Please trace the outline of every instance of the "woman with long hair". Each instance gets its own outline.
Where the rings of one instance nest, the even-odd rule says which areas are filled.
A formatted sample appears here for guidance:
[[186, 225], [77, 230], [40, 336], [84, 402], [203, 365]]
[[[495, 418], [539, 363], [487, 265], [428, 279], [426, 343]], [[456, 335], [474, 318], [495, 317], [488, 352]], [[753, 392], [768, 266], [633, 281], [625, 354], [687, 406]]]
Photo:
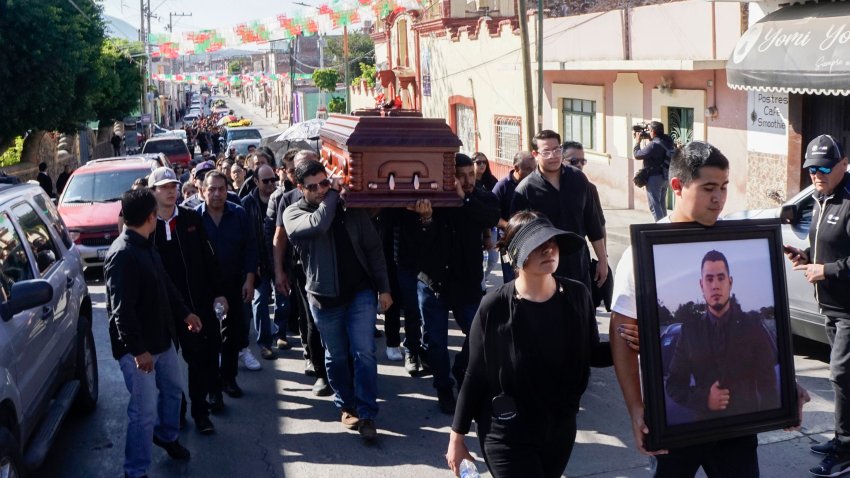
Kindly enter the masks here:
[[476, 177], [476, 186], [482, 187], [488, 191], [492, 191], [498, 181], [498, 180], [492, 172], [490, 168], [489, 161], [485, 154], [481, 152], [476, 152], [471, 157], [474, 164], [474, 170]]
[[610, 343], [600, 343], [594, 309], [587, 288], [580, 282], [554, 276], [561, 256], [580, 250], [584, 245], [584, 239], [575, 234], [556, 229], [543, 214], [533, 211], [519, 211], [510, 220], [500, 245], [510, 258], [517, 275], [516, 279], [487, 294], [482, 301], [469, 333], [469, 363], [458, 400], [446, 457], [449, 466], [457, 476], [462, 459], [473, 460], [463, 440], [474, 419], [477, 424], [477, 432], [486, 463], [494, 478], [555, 478], [561, 476], [567, 465], [576, 437], [576, 418], [581, 397], [587, 386], [591, 368], [612, 366]]
[[[482, 282], [482, 288], [486, 288], [486, 283], [492, 271], [496, 268], [499, 263], [499, 255], [495, 246], [498, 235], [497, 227], [483, 232], [483, 247], [484, 253], [483, 260], [484, 274]], [[476, 178], [476, 187], [481, 187], [488, 191], [492, 191], [498, 181], [491, 171], [488, 160], [485, 154], [481, 152], [476, 152], [472, 156]]]

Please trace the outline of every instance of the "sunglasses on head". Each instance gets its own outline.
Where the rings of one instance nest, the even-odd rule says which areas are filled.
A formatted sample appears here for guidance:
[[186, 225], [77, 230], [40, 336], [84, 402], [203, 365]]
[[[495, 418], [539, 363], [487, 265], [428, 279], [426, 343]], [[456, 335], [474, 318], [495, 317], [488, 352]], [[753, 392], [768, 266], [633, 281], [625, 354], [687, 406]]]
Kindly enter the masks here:
[[308, 190], [310, 192], [315, 192], [319, 189], [320, 185], [322, 188], [326, 188], [330, 187], [331, 183], [330, 179], [325, 179], [317, 183], [306, 185], [304, 185], [304, 188]]
[[829, 167], [819, 167], [813, 166], [808, 168], [810, 174], [813, 175], [817, 174], [819, 172], [823, 174], [830, 174], [833, 168]]

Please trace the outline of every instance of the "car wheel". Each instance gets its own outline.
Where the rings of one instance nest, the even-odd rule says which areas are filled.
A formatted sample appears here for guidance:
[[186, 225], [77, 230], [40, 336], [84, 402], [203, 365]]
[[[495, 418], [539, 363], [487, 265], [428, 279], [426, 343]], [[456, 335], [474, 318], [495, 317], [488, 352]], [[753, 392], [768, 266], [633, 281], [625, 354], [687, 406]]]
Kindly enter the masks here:
[[94, 410], [98, 397], [98, 377], [96, 349], [91, 326], [87, 318], [80, 316], [78, 326], [75, 372], [75, 378], [80, 381], [80, 389], [77, 395], [74, 406], [79, 413], [88, 413]]
[[23, 461], [19, 444], [11, 432], [6, 428], [0, 428], [0, 478], [22, 478], [25, 472], [23, 465]]

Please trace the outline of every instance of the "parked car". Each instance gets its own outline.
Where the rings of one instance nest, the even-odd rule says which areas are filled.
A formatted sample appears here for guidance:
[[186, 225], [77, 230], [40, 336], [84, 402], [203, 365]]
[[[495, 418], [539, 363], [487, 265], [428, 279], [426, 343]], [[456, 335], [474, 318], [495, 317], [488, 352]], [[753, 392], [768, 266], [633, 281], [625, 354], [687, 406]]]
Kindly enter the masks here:
[[187, 168], [192, 157], [186, 144], [183, 140], [174, 136], [158, 136], [150, 139], [145, 143], [141, 151], [143, 154], [152, 153], [164, 153], [172, 164], [180, 164]]
[[199, 110], [192, 110], [183, 117], [183, 123], [190, 123], [199, 118]]
[[260, 139], [238, 139], [231, 141], [227, 144], [226, 151], [233, 147], [235, 150], [237, 155], [248, 155], [248, 149], [250, 146], [259, 147]]
[[135, 154], [139, 152], [141, 148], [141, 136], [136, 130], [132, 129], [125, 129], [124, 142], [127, 154]]
[[65, 224], [50, 199], [37, 184], [0, 185], [0, 324], [0, 372], [4, 376], [0, 388], [0, 476], [21, 476], [44, 461], [63, 421], [70, 411], [91, 412], [96, 406], [98, 395], [97, 355], [92, 330], [92, 303], [83, 274], [83, 267], [79, 251], [71, 240]]
[[[814, 186], [811, 185], [793, 197], [780, 207], [776, 208], [743, 211], [725, 216], [726, 219], [782, 218], [782, 236], [783, 244], [804, 249], [809, 247], [808, 235], [814, 206]], [[796, 335], [822, 342], [828, 343], [824, 327], [825, 318], [820, 312], [814, 293], [813, 285], [807, 282], [803, 274], [794, 270], [790, 262], [784, 259], [792, 332]]]
[[81, 257], [85, 268], [102, 265], [109, 247], [118, 234], [118, 219], [120, 211], [120, 197], [125, 191], [129, 190], [136, 179], [147, 176], [159, 165], [157, 161], [141, 158], [109, 158], [100, 160], [91, 161], [73, 172], [58, 202], [58, 208]]

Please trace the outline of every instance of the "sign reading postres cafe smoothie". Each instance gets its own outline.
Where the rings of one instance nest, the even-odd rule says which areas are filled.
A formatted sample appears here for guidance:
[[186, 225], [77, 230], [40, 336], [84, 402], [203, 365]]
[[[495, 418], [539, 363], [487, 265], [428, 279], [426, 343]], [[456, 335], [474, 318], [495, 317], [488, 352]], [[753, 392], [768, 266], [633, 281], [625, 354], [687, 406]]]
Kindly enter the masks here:
[[747, 126], [748, 150], [774, 154], [787, 154], [787, 125], [789, 97], [787, 93], [777, 93], [757, 91], [748, 91], [748, 113]]
[[[819, 94], [847, 94], [850, 89], [850, 2], [794, 4], [781, 8], [751, 26], [739, 40], [727, 64], [727, 82], [731, 88], [771, 92]], [[772, 104], [773, 98], [759, 99], [757, 95], [753, 101], [764, 104]]]

